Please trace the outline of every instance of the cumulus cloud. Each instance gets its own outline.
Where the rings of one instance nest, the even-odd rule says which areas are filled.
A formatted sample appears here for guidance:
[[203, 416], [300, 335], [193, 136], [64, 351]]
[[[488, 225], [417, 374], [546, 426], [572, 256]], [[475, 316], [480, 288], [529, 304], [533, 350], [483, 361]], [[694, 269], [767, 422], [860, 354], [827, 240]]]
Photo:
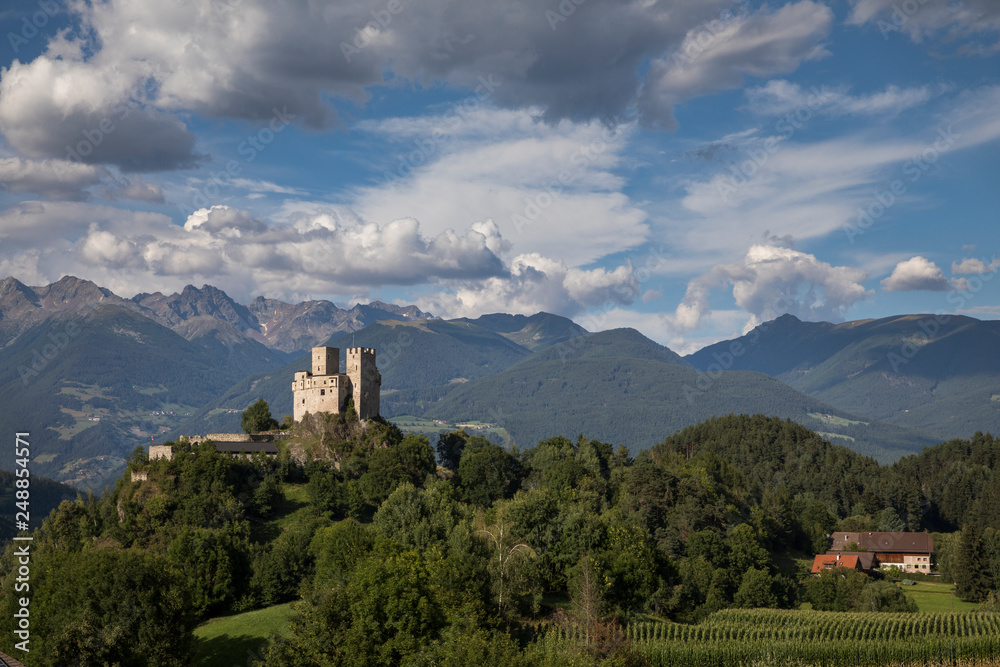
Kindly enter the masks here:
[[87, 188], [97, 184], [101, 181], [101, 171], [96, 167], [59, 160], [28, 160], [17, 157], [0, 158], [0, 186], [12, 192], [25, 192], [34, 193], [48, 199], [78, 201], [88, 198]]
[[626, 151], [636, 130], [634, 124], [610, 128], [598, 122], [564, 122], [554, 126], [537, 122], [538, 109], [506, 110], [480, 107], [457, 116], [448, 113], [418, 118], [395, 118], [361, 124], [362, 130], [392, 137], [397, 151], [390, 150], [383, 184], [354, 190], [349, 207], [366, 220], [381, 220], [415, 216], [431, 234], [465, 225], [467, 220], [493, 219], [506, 240], [515, 243], [521, 254], [532, 252], [550, 253], [552, 248], [559, 248], [559, 256], [571, 266], [587, 265], [608, 254], [625, 251], [644, 242], [648, 236], [647, 213], [621, 192], [626, 182], [618, 173], [624, 165]]
[[849, 307], [873, 294], [862, 285], [868, 274], [858, 268], [831, 265], [819, 260], [813, 255], [782, 247], [758, 244], [751, 246], [742, 262], [717, 265], [707, 273], [690, 281], [683, 299], [670, 320], [677, 333], [696, 329], [710, 311], [709, 297], [712, 291], [731, 287], [735, 303], [750, 315], [746, 329], [787, 312], [805, 320], [841, 321]]
[[887, 291], [947, 291], [951, 286], [940, 268], [933, 262], [921, 256], [915, 256], [907, 260], [898, 263], [893, 270], [889, 277], [882, 280], [881, 285]]
[[436, 291], [421, 302], [437, 313], [463, 315], [499, 310], [532, 313], [542, 309], [570, 315], [595, 306], [632, 303], [639, 294], [631, 264], [611, 268], [579, 269], [537, 253], [520, 254], [507, 263], [499, 257], [510, 250], [497, 225], [488, 220], [473, 223], [460, 232], [449, 230], [430, 236], [411, 218], [398, 219], [382, 225], [328, 213], [303, 215], [291, 223], [270, 223], [241, 210], [219, 205], [192, 213], [183, 226], [173, 224], [166, 216], [132, 212], [99, 205], [36, 203], [0, 213], [0, 226], [5, 247], [21, 249], [0, 259], [0, 273], [48, 283], [67, 273], [84, 275], [122, 295], [176, 288], [203, 279], [242, 299], [261, 294], [290, 299], [356, 295], [383, 287], [424, 285]]
[[1000, 259], [995, 258], [988, 264], [980, 258], [965, 258], [958, 262], [953, 262], [951, 268], [952, 274], [983, 274], [996, 272], [1000, 267]]
[[928, 87], [902, 88], [890, 84], [884, 91], [855, 96], [851, 95], [847, 87], [827, 87], [806, 89], [799, 85], [785, 80], [770, 80], [765, 85], [748, 89], [746, 93], [749, 111], [763, 115], [781, 115], [804, 108], [836, 115], [873, 115], [878, 114], [891, 115], [919, 105], [931, 99], [932, 94]]
[[[183, 0], [176, 2], [71, 2], [70, 11], [79, 28], [50, 39], [47, 50], [30, 63], [15, 61], [0, 73], [0, 129], [11, 146], [27, 157], [71, 159], [90, 164], [114, 164], [131, 171], [185, 168], [200, 161], [193, 134], [178, 114], [189, 112], [268, 123], [279, 109], [311, 128], [325, 128], [339, 123], [331, 99], [364, 103], [371, 87], [392, 81], [441, 82], [475, 91], [503, 108], [537, 107], [548, 121], [622, 118], [639, 103], [646, 124], [671, 124], [673, 104], [737, 84], [744, 75], [761, 76], [793, 70], [801, 61], [824, 53], [818, 43], [828, 31], [832, 15], [823, 5], [806, 0], [772, 11], [766, 7], [733, 15], [730, 0], [602, 0], [542, 7], [532, 0], [400, 3], [400, 12], [390, 13], [384, 0], [355, 0], [333, 3], [305, 3], [292, 0], [246, 0], [236, 3]], [[666, 67], [667, 53], [691, 51], [693, 42], [700, 49], [692, 62], [675, 72]], [[705, 49], [696, 43], [706, 27], [724, 23], [725, 36]]]
[[476, 316], [486, 312], [503, 312], [529, 314], [544, 311], [573, 316], [591, 307], [631, 304], [638, 295], [639, 289], [631, 264], [622, 265], [610, 270], [600, 268], [587, 270], [568, 267], [561, 261], [531, 253], [514, 257], [508, 273], [479, 282], [458, 284], [451, 289], [420, 298], [417, 302], [422, 309], [448, 317]]
[[894, 0], [853, 0], [853, 7], [847, 23], [856, 25], [873, 24], [887, 38], [895, 33], [906, 33], [914, 42], [921, 43], [937, 38], [941, 44], [953, 45], [960, 55], [991, 55], [1000, 50], [1000, 5], [994, 0], [965, 0], [961, 2], [927, 2], [901, 3]]
[[170, 169], [193, 166], [199, 160], [194, 153], [195, 136], [175, 117], [156, 108], [153, 100], [159, 81], [152, 65], [134, 60], [117, 60], [111, 63], [99, 57], [84, 61], [43, 55], [25, 65], [16, 60], [7, 68], [0, 69], [0, 130], [14, 149], [30, 158], [54, 158], [88, 164], [114, 164], [131, 171]]
[[722, 89], [740, 87], [746, 75], [761, 77], [795, 70], [801, 62], [829, 55], [820, 43], [829, 34], [834, 15], [827, 5], [805, 0], [772, 11], [766, 6], [754, 13], [730, 13], [720, 19], [689, 31], [676, 52], [654, 61], [639, 105], [645, 115], [668, 127], [673, 125], [673, 107], [681, 102]]

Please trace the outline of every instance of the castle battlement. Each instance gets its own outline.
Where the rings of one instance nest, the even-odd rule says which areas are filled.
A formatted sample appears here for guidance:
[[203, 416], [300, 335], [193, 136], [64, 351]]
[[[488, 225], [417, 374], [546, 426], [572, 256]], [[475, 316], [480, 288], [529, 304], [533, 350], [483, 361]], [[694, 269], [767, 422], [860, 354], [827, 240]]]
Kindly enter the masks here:
[[346, 349], [345, 362], [346, 372], [339, 373], [340, 357], [340, 348], [322, 346], [313, 348], [311, 353], [312, 371], [296, 371], [292, 385], [293, 397], [293, 414], [295, 421], [300, 421], [306, 413], [340, 413], [346, 409], [348, 398], [352, 398], [357, 413], [363, 420], [380, 414], [380, 394], [381, 376], [376, 367], [376, 351], [372, 348], [354, 347]]

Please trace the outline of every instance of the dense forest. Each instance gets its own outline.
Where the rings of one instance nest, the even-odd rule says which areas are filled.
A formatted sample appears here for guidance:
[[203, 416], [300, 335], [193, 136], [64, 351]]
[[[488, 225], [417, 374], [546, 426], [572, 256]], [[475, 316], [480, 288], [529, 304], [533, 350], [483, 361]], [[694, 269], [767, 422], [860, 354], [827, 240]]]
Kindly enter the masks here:
[[[793, 422], [759, 416], [728, 416], [685, 428], [639, 456], [588, 438], [550, 438], [520, 452], [456, 430], [433, 443], [375, 419], [364, 425], [342, 414], [307, 418], [277, 459], [220, 455], [211, 444], [174, 443], [174, 459], [149, 461], [141, 447], [132, 454], [125, 475], [103, 496], [63, 501], [35, 534], [31, 568], [32, 666], [190, 665], [193, 626], [209, 617], [301, 599], [289, 633], [263, 650], [268, 666], [420, 664], [461, 665], [649, 664], [621, 629], [638, 620], [697, 623], [727, 608], [796, 608], [803, 600], [818, 610], [908, 613], [913, 607], [897, 586], [865, 575], [808, 579], [796, 561], [826, 550], [832, 530], [935, 530], [937, 569], [968, 600], [995, 607], [1000, 575], [1000, 441], [987, 434], [943, 443], [887, 466], [835, 445]], [[10, 545], [0, 561], [3, 590], [0, 650], [12, 653], [17, 561]], [[553, 651], [542, 635], [553, 627], [586, 635], [580, 649]], [[132, 482], [131, 471], [146, 471], [147, 479]]]

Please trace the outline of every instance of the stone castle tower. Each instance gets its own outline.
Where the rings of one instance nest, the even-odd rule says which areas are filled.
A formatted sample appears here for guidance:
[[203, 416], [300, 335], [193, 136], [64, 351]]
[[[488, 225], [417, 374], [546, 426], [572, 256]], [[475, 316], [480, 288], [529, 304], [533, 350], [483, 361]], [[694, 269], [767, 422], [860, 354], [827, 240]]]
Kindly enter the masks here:
[[305, 414], [322, 412], [339, 413], [345, 411], [348, 398], [353, 398], [355, 409], [361, 419], [380, 416], [380, 394], [381, 376], [376, 367], [376, 354], [373, 348], [346, 348], [346, 373], [339, 373], [340, 353], [339, 348], [325, 347], [314, 347], [312, 351], [312, 371], [297, 371], [292, 385], [293, 395], [293, 415], [295, 421], [300, 421]]

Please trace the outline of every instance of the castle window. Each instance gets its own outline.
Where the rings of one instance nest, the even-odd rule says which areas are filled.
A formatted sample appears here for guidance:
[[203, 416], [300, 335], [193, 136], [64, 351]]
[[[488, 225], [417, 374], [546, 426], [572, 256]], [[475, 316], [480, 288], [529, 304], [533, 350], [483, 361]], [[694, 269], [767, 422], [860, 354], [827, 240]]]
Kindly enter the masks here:
[[320, 394], [321, 396], [325, 395], [325, 389], [321, 389]]

